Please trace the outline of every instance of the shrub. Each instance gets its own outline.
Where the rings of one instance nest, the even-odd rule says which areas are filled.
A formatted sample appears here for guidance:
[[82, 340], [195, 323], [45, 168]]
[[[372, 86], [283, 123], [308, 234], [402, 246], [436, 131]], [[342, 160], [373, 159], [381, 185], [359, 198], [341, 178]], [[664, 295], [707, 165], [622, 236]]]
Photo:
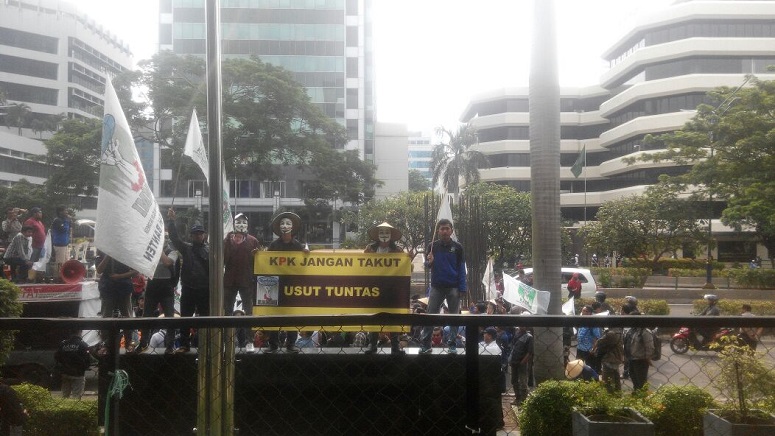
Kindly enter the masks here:
[[[18, 300], [20, 293], [20, 289], [13, 283], [5, 279], [0, 279], [0, 317], [7, 318], [18, 317], [22, 314], [23, 306]], [[4, 363], [7, 359], [14, 346], [15, 331], [5, 330], [0, 331], [0, 364]]]
[[559, 381], [551, 380], [542, 383], [530, 394], [523, 404], [519, 413], [520, 433], [525, 435], [536, 436], [550, 435], [555, 436], [572, 435], [572, 413], [575, 407], [594, 407], [600, 404], [601, 399], [611, 398], [602, 384], [573, 381]]
[[[775, 303], [767, 300], [754, 300], [720, 299], [717, 304], [718, 307], [722, 315], [729, 316], [739, 315], [741, 312], [741, 308], [742, 304], [749, 304], [752, 308], [752, 313], [758, 316], [771, 316], [775, 315]], [[693, 313], [699, 313], [707, 306], [707, 302], [703, 299], [693, 300]]]
[[644, 399], [639, 411], [655, 424], [655, 435], [662, 435], [703, 436], [703, 415], [706, 409], [713, 407], [715, 403], [712, 396], [707, 392], [693, 385], [680, 386], [672, 385], [663, 385], [651, 395]]
[[[644, 314], [651, 315], [670, 315], [670, 310], [666, 300], [639, 300], [638, 305], [639, 311]], [[590, 305], [596, 300], [593, 298], [581, 298], [575, 301], [576, 314], [581, 314], [581, 308], [585, 305]], [[606, 302], [618, 313], [619, 308], [624, 304], [624, 298], [607, 298]]]
[[48, 390], [39, 386], [25, 383], [14, 387], [29, 414], [29, 418], [24, 426], [24, 434], [30, 436], [75, 435], [95, 436], [99, 434], [97, 416], [98, 403], [94, 400], [80, 401], [72, 399], [54, 399]]
[[649, 275], [651, 275], [651, 268], [618, 267], [620, 268], [590, 268], [597, 281], [599, 286], [604, 288], [617, 287], [625, 288], [638, 287], [642, 287]]
[[742, 268], [740, 269], [728, 270], [726, 275], [736, 281], [739, 286], [754, 288], [770, 289], [775, 288], [775, 270], [771, 269], [764, 269], [758, 268], [754, 269], [748, 268]]

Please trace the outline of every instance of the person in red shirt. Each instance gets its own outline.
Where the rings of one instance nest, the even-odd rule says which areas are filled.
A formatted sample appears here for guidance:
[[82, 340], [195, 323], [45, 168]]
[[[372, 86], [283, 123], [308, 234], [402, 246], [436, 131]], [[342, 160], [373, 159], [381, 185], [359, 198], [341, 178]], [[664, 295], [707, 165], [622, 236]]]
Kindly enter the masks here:
[[43, 215], [41, 208], [37, 207], [30, 208], [30, 217], [24, 222], [24, 226], [28, 226], [33, 227], [32, 244], [33, 252], [30, 260], [33, 262], [37, 262], [40, 258], [41, 252], [45, 244], [46, 236], [46, 230], [42, 221]]
[[568, 300], [572, 297], [577, 299], [581, 297], [582, 284], [579, 278], [579, 274], [574, 272], [567, 285], [568, 293]]

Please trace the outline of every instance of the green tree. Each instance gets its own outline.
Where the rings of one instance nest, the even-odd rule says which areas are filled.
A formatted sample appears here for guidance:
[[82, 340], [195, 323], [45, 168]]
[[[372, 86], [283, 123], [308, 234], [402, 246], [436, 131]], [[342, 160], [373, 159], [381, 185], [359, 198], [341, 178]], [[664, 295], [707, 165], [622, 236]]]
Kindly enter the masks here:
[[631, 196], [607, 202], [602, 205], [597, 214], [597, 220], [583, 227], [580, 231], [589, 246], [598, 252], [610, 252], [615, 250], [628, 257], [635, 257], [650, 261], [657, 268], [659, 258], [683, 248], [695, 248], [701, 243], [707, 242], [707, 233], [699, 220], [700, 213], [697, 203], [687, 199], [679, 198], [674, 190], [665, 185], [652, 185], [643, 195]]
[[[44, 216], [46, 216], [49, 208], [43, 207], [49, 203], [43, 186], [34, 184], [25, 179], [21, 179], [9, 187], [4, 186], [0, 187], [0, 203], [8, 207], [19, 207], [27, 209], [37, 206], [44, 208]], [[50, 208], [53, 213], [53, 206]]]
[[466, 197], [480, 197], [482, 206], [483, 224], [487, 226], [486, 243], [488, 250], [488, 255], [495, 257], [498, 262], [513, 261], [519, 255], [530, 256], [532, 241], [532, 211], [530, 193], [520, 192], [512, 187], [490, 183], [477, 183], [466, 188]]
[[54, 134], [52, 138], [45, 142], [48, 151], [47, 160], [50, 167], [49, 177], [45, 184], [48, 195], [53, 198], [84, 196], [96, 196], [99, 183], [99, 170], [101, 150], [101, 142], [102, 124], [100, 120], [90, 119], [72, 119], [62, 123], [61, 129]]
[[355, 204], [359, 204], [374, 198], [375, 186], [383, 184], [375, 178], [376, 167], [371, 163], [361, 160], [356, 149], [341, 152], [331, 149], [320, 149], [314, 165], [311, 170], [317, 178], [307, 184], [307, 191], [305, 195], [308, 199], [318, 199], [333, 200], [340, 199]]
[[409, 191], [414, 192], [420, 192], [427, 191], [431, 189], [431, 181], [426, 178], [423, 173], [418, 170], [414, 169], [410, 169], [408, 173], [408, 187]]
[[489, 168], [489, 162], [486, 156], [478, 150], [472, 148], [478, 141], [475, 129], [468, 124], [459, 126], [457, 133], [442, 127], [437, 128], [437, 134], [443, 138], [441, 142], [435, 145], [432, 152], [430, 168], [433, 176], [432, 183], [436, 187], [440, 180], [442, 185], [449, 193], [459, 193], [459, 179], [463, 179], [466, 185], [478, 182], [480, 178], [479, 168]]
[[775, 167], [775, 119], [772, 115], [775, 111], [775, 81], [763, 81], [752, 77], [750, 81], [754, 86], [745, 89], [719, 88], [709, 93], [711, 100], [718, 103], [714, 105], [699, 105], [695, 116], [679, 131], [647, 138], [648, 143], [666, 150], [641, 158], [657, 162], [668, 161], [690, 168], [685, 174], [664, 179], [668, 183], [688, 189], [694, 199], [707, 201], [711, 194], [714, 200], [726, 202], [721, 218], [722, 222], [740, 231], [744, 228], [753, 228], [770, 255], [771, 261], [775, 252], [775, 186], [775, 174], [771, 169]]
[[369, 240], [367, 233], [371, 227], [386, 221], [401, 231], [403, 236], [400, 243], [413, 259], [425, 243], [425, 223], [424, 204], [427, 193], [415, 192], [403, 192], [396, 195], [383, 199], [369, 201], [361, 206], [359, 211], [346, 211], [343, 221], [347, 224], [358, 223], [358, 239], [357, 244], [364, 248]]

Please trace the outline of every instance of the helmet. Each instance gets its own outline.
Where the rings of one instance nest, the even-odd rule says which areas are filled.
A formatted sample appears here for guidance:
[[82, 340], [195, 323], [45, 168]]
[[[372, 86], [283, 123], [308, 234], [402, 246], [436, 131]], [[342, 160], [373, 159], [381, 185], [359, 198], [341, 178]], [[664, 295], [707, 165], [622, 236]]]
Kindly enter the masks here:
[[624, 300], [625, 300], [626, 303], [631, 305], [633, 306], [637, 306], [638, 301], [636, 297], [632, 296], [625, 296]]
[[707, 294], [702, 297], [706, 300], [711, 301], [718, 301], [718, 296], [713, 294]]
[[605, 301], [605, 300], [607, 296], [605, 292], [601, 291], [597, 291], [595, 294], [595, 299], [601, 302]]

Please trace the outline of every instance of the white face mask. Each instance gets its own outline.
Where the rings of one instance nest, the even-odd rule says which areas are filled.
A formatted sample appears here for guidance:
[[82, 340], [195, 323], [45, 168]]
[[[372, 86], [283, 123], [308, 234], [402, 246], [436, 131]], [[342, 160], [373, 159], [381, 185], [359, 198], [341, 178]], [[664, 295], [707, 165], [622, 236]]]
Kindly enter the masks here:
[[280, 222], [279, 229], [280, 227], [280, 232], [284, 234], [291, 233], [293, 229], [293, 223], [291, 219], [287, 218], [284, 218], [280, 220]]
[[248, 231], [248, 224], [247, 220], [239, 219], [240, 220], [236, 220], [234, 226], [235, 232], [240, 233], [247, 233]]
[[378, 229], [378, 240], [381, 242], [389, 242], [391, 239], [391, 229], [390, 229], [382, 227]]

